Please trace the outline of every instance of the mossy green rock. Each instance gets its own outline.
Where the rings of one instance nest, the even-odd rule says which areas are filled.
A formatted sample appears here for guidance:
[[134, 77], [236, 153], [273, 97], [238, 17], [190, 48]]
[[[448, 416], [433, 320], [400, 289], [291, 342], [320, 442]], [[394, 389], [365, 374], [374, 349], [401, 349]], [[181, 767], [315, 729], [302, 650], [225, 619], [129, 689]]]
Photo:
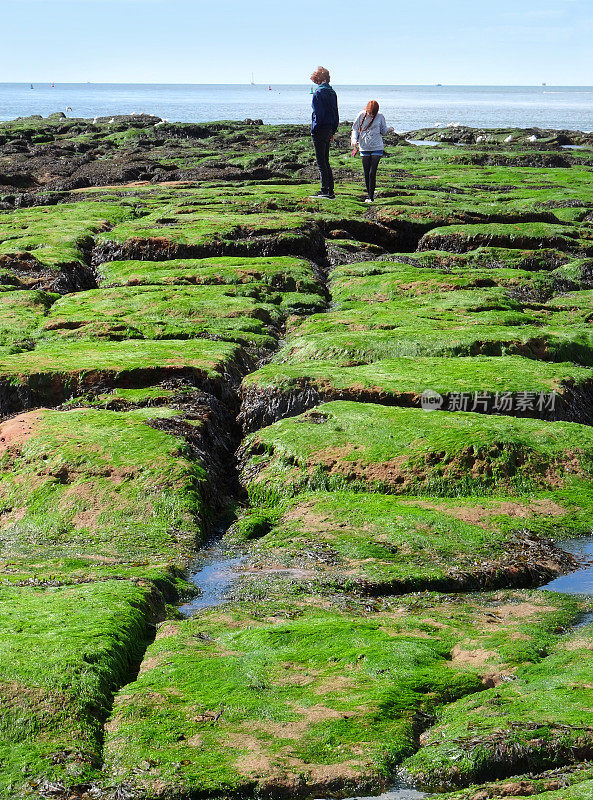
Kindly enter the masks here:
[[357, 488], [363, 490], [378, 489], [392, 493], [416, 493], [457, 496], [507, 491], [513, 493], [570, 485], [576, 480], [588, 480], [593, 470], [593, 433], [590, 427], [578, 424], [480, 415], [465, 412], [453, 413], [389, 407], [346, 401], [325, 403], [298, 417], [280, 421], [248, 438], [242, 448], [243, 482], [253, 499], [287, 497], [305, 488], [326, 489]]
[[[316, 176], [307, 126], [263, 126], [258, 121], [170, 124], [148, 115], [80, 120], [57, 114], [0, 124], [0, 465], [0, 794], [8, 800], [20, 796], [157, 800], [243, 796], [337, 797], [387, 789], [402, 765], [428, 785], [458, 790], [456, 800], [535, 794], [550, 800], [591, 800], [590, 748], [590, 629], [576, 627], [590, 603], [528, 588], [576, 565], [552, 540], [590, 533], [593, 438], [591, 420], [593, 248], [592, 135], [568, 131], [437, 129], [415, 132], [439, 143], [437, 148], [415, 147], [403, 136], [387, 134], [376, 203], [365, 206], [359, 161], [348, 156], [348, 124], [339, 126], [331, 156], [338, 181], [335, 201], [313, 199]], [[225, 539], [234, 566], [232, 600], [185, 621], [172, 603], [186, 598], [182, 572], [230, 502], [237, 516]], [[426, 388], [449, 398], [467, 392], [476, 411], [475, 393], [534, 395], [535, 409], [498, 408], [498, 415], [413, 409]], [[243, 493], [235, 483], [238, 389], [243, 379], [241, 422], [254, 431], [239, 451]], [[538, 396], [557, 391], [558, 409], [537, 408]], [[169, 617], [150, 646], [151, 624]], [[516, 784], [491, 782], [504, 769]], [[217, 571], [215, 560], [196, 582]]]
[[[522, 222], [513, 225], [497, 224], [471, 225], [450, 225], [444, 228], [435, 228], [425, 235], [419, 246], [421, 250], [451, 250], [455, 252], [465, 252], [481, 246], [506, 247], [524, 249], [555, 248], [564, 251], [589, 251], [591, 245], [588, 228], [578, 232], [555, 224]], [[578, 234], [582, 233], [582, 239]]]
[[593, 695], [589, 680], [591, 659], [590, 655], [593, 626], [588, 625], [561, 639], [539, 663], [519, 669], [512, 679], [475, 697], [455, 703], [442, 713], [438, 724], [422, 738], [423, 747], [405, 765], [415, 775], [434, 784], [453, 785], [524, 772], [535, 765], [538, 771], [569, 761], [590, 758], [593, 747], [593, 732], [590, 713]]
[[0, 588], [0, 689], [2, 696], [0, 711], [0, 796], [7, 798], [31, 797], [31, 793], [44, 793], [51, 784], [90, 784], [99, 778], [103, 726], [111, 705], [113, 696], [139, 662], [150, 637], [149, 625], [158, 600], [149, 588], [132, 582], [114, 580], [83, 585], [40, 589], [31, 587]]
[[195, 287], [124, 287], [113, 289], [100, 289], [68, 295], [54, 305], [44, 325], [47, 339], [52, 333], [75, 338], [152, 339], [192, 339], [208, 337], [270, 347], [274, 341], [270, 331], [281, 322], [281, 310], [275, 305], [242, 295], [231, 287], [215, 286]]
[[570, 363], [544, 363], [516, 356], [487, 357], [477, 356], [450, 359], [425, 357], [391, 359], [353, 366], [335, 361], [310, 361], [294, 363], [268, 364], [245, 377], [242, 384], [242, 420], [250, 431], [283, 417], [292, 416], [323, 401], [345, 399], [383, 404], [419, 407], [428, 403], [429, 393], [435, 398], [435, 409], [503, 414], [589, 422], [593, 419], [593, 408], [589, 395], [593, 396], [593, 371]]
[[4, 357], [0, 365], [0, 382], [5, 413], [47, 404], [56, 405], [72, 397], [98, 387], [141, 388], [168, 378], [185, 377], [195, 384], [223, 394], [228, 390], [224, 377], [238, 378], [244, 365], [250, 363], [241, 346], [235, 343], [211, 341], [207, 339], [185, 340], [134, 340], [118, 342], [106, 341], [72, 341], [39, 347], [33, 351]]
[[0, 574], [9, 582], [32, 578], [43, 581], [79, 579], [105, 575], [168, 575], [172, 567], [182, 568], [190, 559], [201, 534], [199, 522], [205, 512], [201, 497], [206, 477], [205, 468], [189, 459], [185, 440], [150, 426], [147, 422], [172, 419], [175, 410], [149, 408], [123, 413], [89, 409], [77, 409], [65, 412], [43, 410], [21, 415], [0, 425], [0, 499], [3, 523], [0, 535]]
[[30, 259], [42, 266], [54, 270], [65, 264], [85, 265], [86, 261], [84, 251], [92, 242], [90, 237], [104, 228], [119, 222], [134, 213], [130, 206], [108, 203], [80, 202], [72, 204], [63, 204], [38, 208], [16, 210], [9, 213], [0, 213], [0, 265], [4, 256], [13, 256], [17, 259], [25, 260]]
[[[116, 699], [105, 746], [107, 772], [111, 781], [131, 785], [143, 795], [162, 798], [179, 793], [206, 792], [225, 795], [255, 789], [306, 795], [333, 790], [355, 792], [387, 785], [394, 765], [413, 749], [415, 720], [457, 697], [482, 691], [481, 670], [459, 658], [451, 664], [451, 651], [475, 639], [492, 650], [490, 668], [496, 671], [537, 657], [535, 649], [529, 652], [528, 642], [540, 647], [554, 639], [551, 631], [574, 614], [574, 601], [559, 598], [550, 601], [542, 595], [531, 598], [530, 626], [526, 626], [520, 598], [501, 596], [486, 603], [469, 598], [462, 606], [441, 597], [401, 606], [392, 601], [375, 612], [360, 613], [297, 602], [266, 601], [205, 612], [192, 620], [167, 624], [160, 628], [138, 680], [126, 687]], [[491, 631], [486, 615], [504, 609], [509, 623], [507, 632]], [[510, 632], [528, 637], [521, 653], [508, 646]]]
[[0, 351], [3, 355], [31, 350], [35, 345], [40, 336], [40, 330], [53, 303], [58, 299], [58, 295], [39, 291], [17, 291], [0, 293]]
[[102, 264], [99, 269], [101, 286], [126, 286], [173, 284], [178, 285], [191, 284], [224, 284], [250, 284], [268, 286], [279, 291], [296, 291], [315, 292], [319, 290], [319, 285], [312, 272], [311, 265], [305, 260], [287, 257], [265, 258], [249, 258], [216, 257], [204, 259], [174, 259], [166, 261], [113, 261]]
[[230, 541], [249, 549], [243, 580], [255, 589], [262, 580], [278, 579], [318, 590], [348, 589], [372, 594], [417, 591], [429, 588], [447, 590], [474, 589], [508, 585], [528, 585], [549, 580], [550, 576], [571, 569], [572, 565], [551, 543], [551, 539], [588, 535], [593, 497], [584, 485], [571, 492], [540, 492], [537, 496], [439, 499], [397, 497], [375, 493], [333, 492], [302, 493], [295, 499], [273, 507], [263, 506], [246, 510], [226, 535]]

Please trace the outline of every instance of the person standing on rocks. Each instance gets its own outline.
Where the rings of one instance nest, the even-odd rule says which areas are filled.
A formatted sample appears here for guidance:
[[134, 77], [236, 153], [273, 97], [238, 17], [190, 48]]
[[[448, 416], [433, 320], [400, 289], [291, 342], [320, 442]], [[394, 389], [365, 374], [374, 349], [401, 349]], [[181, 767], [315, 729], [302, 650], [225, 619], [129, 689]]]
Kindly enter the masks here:
[[339, 118], [337, 96], [330, 84], [330, 73], [325, 67], [318, 67], [311, 76], [311, 80], [318, 86], [312, 97], [312, 117], [311, 134], [321, 181], [321, 191], [312, 197], [327, 199], [335, 199], [333, 173], [329, 162], [330, 144], [338, 128]]
[[384, 115], [379, 112], [379, 103], [371, 99], [364, 110], [360, 112], [353, 124], [351, 139], [351, 143], [354, 149], [352, 154], [355, 155], [357, 146], [360, 150], [367, 193], [366, 203], [373, 203], [375, 195], [377, 169], [384, 152], [383, 134], [394, 131], [393, 127], [388, 129]]

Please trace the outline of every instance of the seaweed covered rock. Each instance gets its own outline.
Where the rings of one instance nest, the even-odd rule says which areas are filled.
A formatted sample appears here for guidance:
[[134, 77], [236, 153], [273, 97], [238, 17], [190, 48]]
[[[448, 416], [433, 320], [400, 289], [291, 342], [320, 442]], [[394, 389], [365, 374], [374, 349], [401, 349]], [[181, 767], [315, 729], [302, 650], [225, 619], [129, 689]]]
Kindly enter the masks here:
[[[305, 602], [260, 601], [210, 610], [195, 619], [161, 626], [138, 679], [119, 693], [107, 728], [106, 761], [110, 781], [133, 787], [141, 796], [162, 797], [205, 790], [213, 794], [258, 791], [306, 797], [314, 793], [377, 791], [386, 786], [391, 769], [414, 748], [418, 732], [443, 704], [483, 689], [482, 669], [503, 670], [536, 658], [535, 649], [554, 638], [550, 631], [563, 620], [571, 619], [571, 600], [530, 597], [530, 628], [525, 624], [526, 608], [521, 599], [512, 596], [492, 598], [486, 604], [470, 598], [461, 607], [448, 598], [428, 597], [416, 603], [388, 601], [371, 611], [347, 607], [326, 607]], [[514, 652], [497, 630], [494, 636], [486, 619], [498, 608], [507, 616], [508, 632], [527, 636], [522, 653]], [[480, 666], [451, 660], [451, 651], [475, 640], [489, 654]]]
[[[135, 114], [84, 120], [59, 113], [0, 123], [0, 771], [0, 796], [127, 799], [350, 796], [387, 789], [402, 771], [457, 800], [536, 795], [551, 800], [590, 800], [593, 776], [590, 721], [588, 600], [534, 589], [583, 565], [557, 542], [590, 534], [592, 457], [593, 138], [586, 133], [532, 129], [484, 131], [456, 126], [388, 136], [376, 203], [365, 205], [358, 163], [347, 155], [348, 124], [341, 125], [332, 154], [338, 194], [332, 203], [313, 198], [316, 177], [306, 125], [263, 126], [260, 120], [187, 125]], [[199, 548], [227, 531], [216, 547]]]
[[588, 481], [593, 467], [593, 431], [589, 426], [505, 416], [495, 417], [466, 412], [450, 413], [438, 411], [431, 412], [348, 401], [336, 401], [323, 404], [298, 417], [282, 420], [248, 437], [239, 452], [243, 484], [253, 497], [289, 497], [303, 488], [319, 489], [351, 487], [360, 490], [373, 489], [396, 494], [419, 493], [440, 496], [478, 495], [504, 491], [513, 493], [570, 486], [581, 480]]

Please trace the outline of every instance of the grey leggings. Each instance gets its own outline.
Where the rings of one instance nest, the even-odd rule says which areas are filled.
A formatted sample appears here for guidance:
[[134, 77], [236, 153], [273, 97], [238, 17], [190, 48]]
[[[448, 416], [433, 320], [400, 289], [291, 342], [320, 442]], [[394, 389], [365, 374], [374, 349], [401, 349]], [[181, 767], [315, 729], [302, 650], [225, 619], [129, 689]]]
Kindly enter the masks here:
[[375, 193], [377, 169], [382, 156], [373, 154], [361, 154], [367, 194], [371, 200], [374, 200], [374, 195]]

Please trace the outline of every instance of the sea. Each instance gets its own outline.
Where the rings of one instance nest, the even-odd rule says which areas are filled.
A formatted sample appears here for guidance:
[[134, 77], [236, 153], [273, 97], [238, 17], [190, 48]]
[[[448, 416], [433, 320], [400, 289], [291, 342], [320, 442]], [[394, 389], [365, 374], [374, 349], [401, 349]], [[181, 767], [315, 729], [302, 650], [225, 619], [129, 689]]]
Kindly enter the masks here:
[[[81, 83], [67, 84], [36, 83], [30, 84], [0, 83], [0, 121], [15, 119], [20, 116], [39, 115], [46, 116], [59, 110], [70, 117], [89, 117], [139, 113], [153, 114], [172, 122], [205, 122], [219, 120], [261, 119], [267, 124], [306, 123], [310, 120], [310, 85], [217, 85], [117, 84]], [[533, 127], [591, 131], [593, 127], [593, 87], [545, 86], [372, 86], [334, 85], [339, 97], [341, 120], [353, 120], [370, 99], [376, 99], [390, 126], [401, 132], [425, 127], [457, 125], [488, 128], [507, 127]]]

